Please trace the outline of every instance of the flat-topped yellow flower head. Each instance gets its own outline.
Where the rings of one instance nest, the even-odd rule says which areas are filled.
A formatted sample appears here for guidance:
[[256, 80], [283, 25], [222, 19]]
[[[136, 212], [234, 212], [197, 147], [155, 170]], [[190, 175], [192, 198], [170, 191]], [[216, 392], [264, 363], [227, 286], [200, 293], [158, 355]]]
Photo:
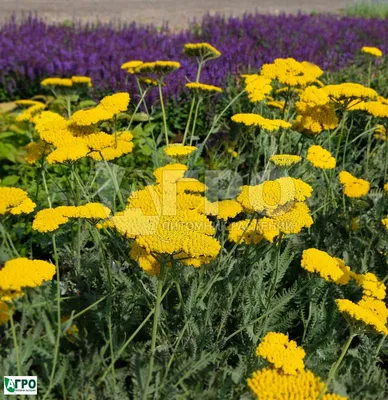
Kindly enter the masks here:
[[361, 48], [361, 51], [364, 53], [369, 54], [375, 57], [382, 57], [383, 53], [382, 52], [379, 48], [375, 47], [371, 47], [365, 46]]
[[36, 205], [28, 196], [27, 192], [21, 189], [12, 187], [0, 187], [0, 215], [9, 214], [17, 215], [22, 214], [28, 214], [34, 211]]
[[193, 57], [197, 57], [205, 60], [217, 58], [221, 56], [221, 52], [218, 50], [213, 46], [208, 43], [204, 42], [200, 43], [189, 43], [184, 45], [184, 53], [189, 56]]

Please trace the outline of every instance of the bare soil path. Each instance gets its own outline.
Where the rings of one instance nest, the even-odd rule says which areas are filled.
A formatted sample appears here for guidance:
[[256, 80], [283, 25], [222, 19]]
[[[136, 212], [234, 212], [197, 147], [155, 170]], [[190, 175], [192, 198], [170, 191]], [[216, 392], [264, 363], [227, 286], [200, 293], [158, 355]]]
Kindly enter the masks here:
[[19, 17], [24, 13], [35, 12], [50, 21], [61, 21], [75, 19], [85, 21], [99, 21], [103, 22], [115, 20], [128, 21], [136, 21], [142, 23], [151, 23], [161, 25], [168, 20], [173, 28], [184, 28], [190, 20], [199, 19], [206, 13], [219, 13], [230, 16], [239, 16], [246, 12], [278, 13], [282, 12], [293, 13], [300, 11], [309, 12], [313, 11], [326, 12], [336, 12], [354, 0], [198, 0], [194, 1], [176, 0], [0, 0], [0, 22], [14, 13]]

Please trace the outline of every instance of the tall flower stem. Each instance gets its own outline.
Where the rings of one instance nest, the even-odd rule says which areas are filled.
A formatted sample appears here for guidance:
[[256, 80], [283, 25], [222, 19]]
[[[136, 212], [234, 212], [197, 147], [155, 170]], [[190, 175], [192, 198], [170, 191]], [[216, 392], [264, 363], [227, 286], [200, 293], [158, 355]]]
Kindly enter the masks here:
[[193, 162], [194, 162], [200, 157], [203, 150], [204, 149], [207, 142], [214, 131], [219, 121], [228, 109], [239, 99], [241, 95], [245, 93], [245, 89], [244, 89], [233, 98], [221, 112], [218, 116], [214, 118], [213, 122], [209, 131], [207, 135], [201, 145], [199, 149], [192, 158]]
[[339, 358], [338, 359], [332, 366], [330, 370], [328, 378], [319, 395], [318, 400], [321, 400], [327, 391], [329, 386], [331, 382], [334, 378], [351, 344], [353, 340], [357, 335], [357, 334], [352, 331], [352, 329], [351, 328], [349, 337], [343, 348]]
[[13, 314], [12, 310], [9, 310], [10, 321], [14, 347], [17, 366], [17, 372], [19, 376], [22, 376], [21, 364], [19, 347], [16, 332], [13, 316]]
[[161, 104], [163, 118], [163, 122], [165, 135], [165, 140], [167, 147], [169, 143], [168, 135], [168, 131], [167, 124], [166, 115], [163, 97], [162, 88], [162, 83], [159, 79], [158, 82], [159, 95]]
[[195, 131], [198, 114], [200, 105], [202, 102], [202, 97], [199, 97], [196, 107], [195, 112], [193, 124], [190, 140], [190, 147], [192, 144]]
[[[194, 94], [193, 97], [191, 104], [188, 118], [185, 129], [184, 136], [182, 142], [183, 145], [185, 145], [185, 143], [190, 126], [192, 115], [194, 108], [196, 98]], [[204, 64], [203, 60], [199, 61], [197, 73], [195, 82], [198, 83], [200, 78], [201, 71]]]
[[[147, 95], [148, 89], [147, 87], [144, 91], [140, 89], [142, 88], [138, 82], [138, 86], [141, 94], [141, 97], [135, 108], [133, 113], [130, 119], [127, 129], [129, 130], [132, 125], [132, 123], [137, 112], [144, 100], [146, 93]], [[147, 110], [147, 115], [148, 113], [148, 108]]]
[[[54, 258], [55, 263], [56, 267], [56, 286], [57, 316], [57, 333], [54, 351], [54, 356], [50, 379], [48, 388], [43, 399], [44, 400], [48, 397], [53, 387], [54, 383], [54, 379], [59, 352], [60, 340], [62, 330], [61, 329], [61, 299], [60, 276], [58, 255], [55, 234], [53, 234], [52, 239]], [[46, 180], [45, 175], [45, 171], [43, 168], [42, 172], [42, 176], [43, 184], [44, 188], [50, 208], [52, 208], [52, 204], [48, 189]]]
[[155, 301], [155, 310], [154, 314], [152, 334], [151, 343], [151, 352], [147, 379], [142, 398], [145, 399], [147, 398], [148, 390], [152, 377], [153, 373], [155, 356], [156, 346], [156, 339], [157, 335], [159, 318], [161, 302], [162, 293], [166, 272], [166, 265], [163, 259], [160, 268], [161, 268], [158, 283], [156, 300]]

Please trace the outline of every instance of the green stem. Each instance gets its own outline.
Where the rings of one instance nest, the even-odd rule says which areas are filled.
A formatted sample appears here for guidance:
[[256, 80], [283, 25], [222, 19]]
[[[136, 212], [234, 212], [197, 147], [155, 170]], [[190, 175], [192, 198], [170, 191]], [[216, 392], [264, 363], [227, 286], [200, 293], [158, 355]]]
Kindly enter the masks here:
[[262, 331], [262, 335], [264, 335], [266, 331], [269, 321], [269, 316], [268, 312], [270, 308], [273, 296], [274, 296], [276, 289], [276, 287], [278, 276], [280, 264], [281, 247], [282, 243], [282, 234], [280, 234], [279, 239], [277, 245], [278, 247], [276, 255], [276, 264], [275, 271], [269, 292], [268, 293], [268, 300], [266, 310], [265, 312], [267, 315], [264, 322]]
[[[195, 95], [193, 95], [193, 98], [191, 104], [188, 118], [185, 129], [184, 136], [182, 142], [183, 145], [185, 145], [185, 143], [189, 129], [191, 121], [192, 115], [194, 109], [195, 101]], [[199, 81], [202, 68], [202, 67], [204, 63], [203, 61], [199, 61], [197, 73], [195, 82], [198, 83]]]
[[345, 111], [343, 116], [341, 129], [340, 136], [338, 140], [337, 148], [336, 153], [336, 157], [335, 157], [338, 163], [338, 158], [341, 144], [342, 142], [345, 125], [346, 120], [347, 116], [347, 112]]
[[245, 93], [245, 89], [242, 91], [231, 100], [228, 104], [221, 112], [218, 116], [214, 118], [213, 122], [209, 131], [203, 142], [193, 158], [194, 162], [200, 157], [203, 150], [207, 142], [214, 130], [217, 124], [222, 117], [229, 108], [238, 100], [241, 95]]
[[352, 342], [352, 341], [357, 334], [353, 333], [351, 329], [349, 337], [343, 348], [339, 358], [338, 359], [333, 365], [331, 369], [330, 370], [328, 378], [319, 395], [318, 400], [321, 400], [327, 391], [329, 386], [331, 382], [334, 378], [347, 352]]
[[123, 209], [125, 208], [125, 203], [118, 184], [116, 176], [112, 170], [109, 164], [105, 159], [104, 161], [105, 165], [106, 165], [110, 175], [112, 179], [113, 184], [115, 189], [115, 192], [118, 196], [120, 204]]
[[[132, 115], [127, 128], [129, 130], [132, 124], [134, 118], [141, 104], [144, 100], [144, 98], [147, 92], [148, 92], [148, 88], [146, 88], [143, 92], [141, 89], [141, 96], [140, 100], [137, 104]], [[141, 87], [139, 83], [138, 82], [139, 90]]]
[[162, 88], [162, 84], [159, 80], [158, 83], [159, 95], [161, 104], [163, 119], [164, 130], [165, 134], [165, 138], [166, 146], [168, 146], [169, 142], [168, 136], [168, 132], [166, 116], [165, 108], [163, 98]]
[[[109, 372], [114, 366], [114, 365], [119, 359], [125, 350], [135, 337], [140, 331], [152, 316], [155, 312], [155, 308], [153, 308], [149, 313], [147, 316], [134, 332], [123, 345], [116, 354], [116, 356], [114, 360], [112, 360], [110, 364], [105, 371], [103, 375], [99, 380], [99, 384], [104, 380]], [[170, 288], [169, 286], [165, 291], [161, 297], [161, 302], [167, 294]]]
[[[56, 292], [57, 310], [57, 333], [55, 346], [54, 351], [54, 356], [51, 374], [48, 388], [43, 399], [44, 400], [48, 397], [53, 387], [54, 383], [54, 379], [56, 368], [59, 352], [60, 341], [61, 333], [61, 298], [60, 299], [61, 294], [60, 279], [59, 262], [55, 234], [53, 234], [52, 238], [54, 257], [56, 268], [56, 280], [57, 288]], [[50, 208], [52, 208], [52, 202], [49, 193], [45, 176], [45, 172], [43, 169], [42, 173], [42, 177], [44, 188], [46, 195]]]
[[196, 123], [198, 115], [200, 105], [202, 101], [202, 97], [199, 97], [196, 107], [195, 112], [193, 124], [190, 140], [190, 147], [192, 144], [194, 135], [196, 126]]
[[371, 85], [372, 71], [372, 60], [369, 61], [368, 72], [368, 87], [372, 86]]
[[12, 334], [16, 360], [17, 366], [17, 370], [18, 376], [24, 376], [22, 375], [21, 364], [20, 355], [18, 341], [13, 317], [13, 313], [11, 309], [9, 309], [9, 311], [10, 321]]
[[158, 327], [159, 318], [161, 302], [162, 292], [165, 278], [166, 270], [166, 265], [164, 259], [161, 263], [161, 267], [160, 274], [158, 281], [157, 294], [155, 302], [155, 308], [153, 324], [151, 343], [151, 352], [147, 379], [142, 398], [145, 399], [147, 398], [148, 388], [151, 382], [153, 373], [155, 356], [156, 348], [156, 342]]

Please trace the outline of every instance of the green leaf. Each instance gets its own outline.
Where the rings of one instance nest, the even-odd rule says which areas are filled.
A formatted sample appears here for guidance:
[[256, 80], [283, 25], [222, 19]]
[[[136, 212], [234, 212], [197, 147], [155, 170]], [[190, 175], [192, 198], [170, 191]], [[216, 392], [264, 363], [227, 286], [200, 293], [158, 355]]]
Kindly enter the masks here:
[[19, 181], [20, 177], [16, 175], [8, 175], [10, 176], [6, 176], [1, 182], [1, 186], [13, 186]]

